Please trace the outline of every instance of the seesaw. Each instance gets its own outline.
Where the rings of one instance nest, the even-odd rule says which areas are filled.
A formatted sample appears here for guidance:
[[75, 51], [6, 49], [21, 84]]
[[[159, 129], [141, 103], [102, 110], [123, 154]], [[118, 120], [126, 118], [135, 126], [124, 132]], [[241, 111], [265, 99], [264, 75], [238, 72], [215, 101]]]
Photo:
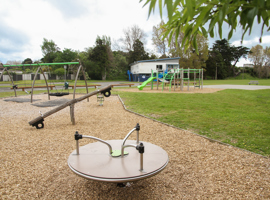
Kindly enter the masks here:
[[44, 128], [44, 119], [49, 116], [69, 106], [70, 106], [70, 115], [73, 126], [75, 124], [75, 120], [74, 111], [75, 103], [77, 103], [87, 98], [97, 94], [100, 93], [104, 95], [105, 97], [109, 97], [111, 94], [111, 85], [105, 87], [87, 94], [81, 97], [74, 99], [71, 100], [53, 109], [30, 121], [29, 124], [30, 125], [34, 127], [34, 125], [37, 129], [41, 129]]
[[[123, 183], [141, 180], [155, 175], [162, 171], [167, 165], [169, 160], [168, 155], [165, 150], [158, 146], [147, 142], [139, 142], [139, 133], [140, 127], [138, 123], [126, 136], [123, 140], [109, 140], [105, 141], [101, 139], [91, 136], [81, 135], [77, 132], [75, 133], [76, 149], [70, 155], [68, 159], [68, 165], [73, 172], [78, 175], [87, 179], [98, 181], [119, 183]], [[87, 138], [97, 140], [98, 142], [91, 143], [81, 147], [79, 147], [79, 139]], [[128, 138], [136, 129], [137, 133], [137, 140], [127, 140]], [[127, 148], [132, 147], [134, 148]]]

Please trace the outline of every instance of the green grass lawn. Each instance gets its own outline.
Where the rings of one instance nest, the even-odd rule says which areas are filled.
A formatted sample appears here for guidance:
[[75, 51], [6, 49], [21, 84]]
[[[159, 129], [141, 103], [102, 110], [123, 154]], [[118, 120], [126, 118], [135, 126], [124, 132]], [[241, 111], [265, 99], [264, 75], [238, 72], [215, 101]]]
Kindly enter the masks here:
[[270, 90], [259, 90], [255, 91], [237, 90], [224, 90], [215, 93], [201, 94], [180, 94], [142, 93], [118, 92], [125, 102], [128, 109], [183, 129], [190, 130], [196, 133], [245, 149], [270, 157]]

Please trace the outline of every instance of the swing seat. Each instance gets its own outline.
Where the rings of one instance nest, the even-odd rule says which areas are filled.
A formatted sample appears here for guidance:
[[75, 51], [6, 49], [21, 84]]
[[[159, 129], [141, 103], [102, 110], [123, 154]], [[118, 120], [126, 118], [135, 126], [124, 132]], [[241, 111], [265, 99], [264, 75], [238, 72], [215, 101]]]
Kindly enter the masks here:
[[59, 96], [69, 95], [69, 92], [60, 92], [62, 93], [56, 92], [58, 93], [49, 93], [50, 96], [54, 96], [61, 97]]

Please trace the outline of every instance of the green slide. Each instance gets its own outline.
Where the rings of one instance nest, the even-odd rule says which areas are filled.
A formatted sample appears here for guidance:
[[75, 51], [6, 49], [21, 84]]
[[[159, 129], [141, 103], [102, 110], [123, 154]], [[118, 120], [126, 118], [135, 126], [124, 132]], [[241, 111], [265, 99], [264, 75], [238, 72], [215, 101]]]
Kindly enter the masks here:
[[155, 77], [150, 77], [150, 78], [143, 82], [141, 85], [137, 86], [139, 90], [143, 90], [144, 87], [153, 80], [157, 78]]

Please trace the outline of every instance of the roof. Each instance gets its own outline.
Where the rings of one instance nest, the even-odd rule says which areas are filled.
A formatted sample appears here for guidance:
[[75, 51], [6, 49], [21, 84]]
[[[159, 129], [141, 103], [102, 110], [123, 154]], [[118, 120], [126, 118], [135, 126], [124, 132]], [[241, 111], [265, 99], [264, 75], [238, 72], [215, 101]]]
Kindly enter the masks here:
[[130, 66], [134, 65], [138, 63], [151, 62], [163, 61], [176, 60], [180, 59], [180, 57], [175, 57], [173, 58], [167, 58], [157, 59], [147, 60], [135, 61], [135, 62], [130, 64]]

